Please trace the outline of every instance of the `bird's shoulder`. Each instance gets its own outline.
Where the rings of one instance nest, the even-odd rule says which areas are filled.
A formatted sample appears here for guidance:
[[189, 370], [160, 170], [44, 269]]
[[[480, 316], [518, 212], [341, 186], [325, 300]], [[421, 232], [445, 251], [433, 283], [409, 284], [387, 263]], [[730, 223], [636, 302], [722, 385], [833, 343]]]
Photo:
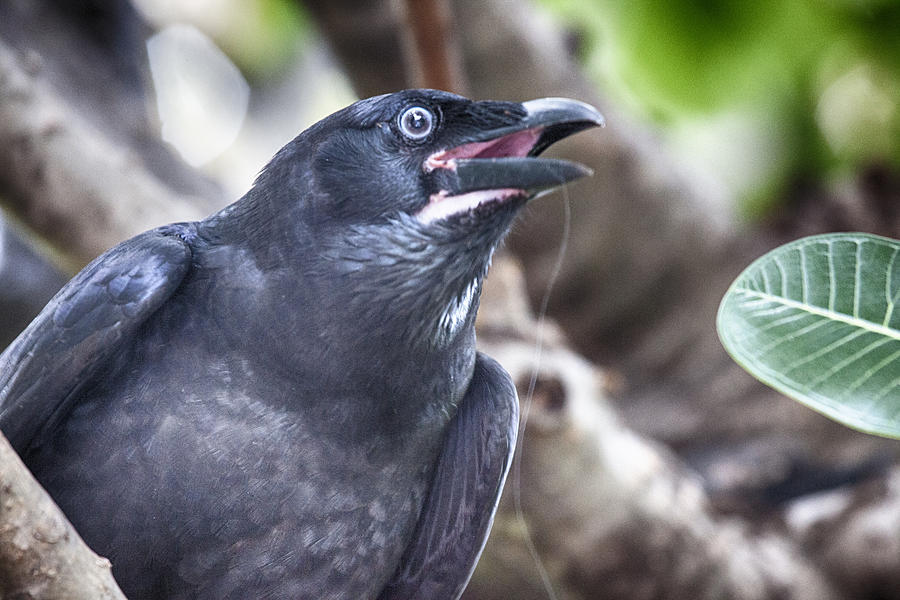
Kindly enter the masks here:
[[0, 356], [0, 428], [20, 453], [34, 442], [35, 436], [63, 411], [67, 401], [140, 325], [175, 292], [191, 266], [191, 226], [184, 224], [168, 226], [143, 233], [114, 247], [90, 263], [56, 294], [34, 320]]

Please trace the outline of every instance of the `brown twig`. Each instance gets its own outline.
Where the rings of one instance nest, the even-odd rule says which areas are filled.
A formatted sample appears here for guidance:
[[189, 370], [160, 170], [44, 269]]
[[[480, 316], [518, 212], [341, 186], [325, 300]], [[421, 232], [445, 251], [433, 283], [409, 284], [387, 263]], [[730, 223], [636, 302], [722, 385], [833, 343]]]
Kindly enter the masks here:
[[406, 25], [403, 30], [409, 82], [415, 87], [440, 89], [465, 95], [467, 90], [459, 51], [453, 34], [451, 13], [446, 0], [404, 0]]

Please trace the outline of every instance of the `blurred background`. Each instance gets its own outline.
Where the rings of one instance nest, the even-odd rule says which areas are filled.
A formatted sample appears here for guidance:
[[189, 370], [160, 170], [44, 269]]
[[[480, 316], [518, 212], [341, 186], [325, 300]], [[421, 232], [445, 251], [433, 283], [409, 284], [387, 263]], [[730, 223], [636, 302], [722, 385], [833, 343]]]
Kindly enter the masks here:
[[241, 196], [273, 153], [307, 126], [358, 98], [409, 87], [440, 87], [478, 98], [520, 100], [566, 95], [596, 104], [609, 126], [563, 141], [551, 153], [590, 165], [596, 174], [530, 206], [491, 272], [479, 320], [479, 343], [511, 371], [530, 410], [523, 446], [490, 542], [465, 598], [816, 598], [900, 599], [900, 446], [837, 426], [759, 384], [729, 360], [715, 338], [715, 308], [732, 279], [757, 256], [780, 243], [818, 232], [856, 230], [900, 238], [900, 3], [896, 0], [681, 1], [541, 0], [4, 0], [0, 5], [0, 201], [3, 211], [0, 270], [0, 338], [9, 343], [66, 279], [97, 254], [133, 234], [167, 222], [200, 218]]

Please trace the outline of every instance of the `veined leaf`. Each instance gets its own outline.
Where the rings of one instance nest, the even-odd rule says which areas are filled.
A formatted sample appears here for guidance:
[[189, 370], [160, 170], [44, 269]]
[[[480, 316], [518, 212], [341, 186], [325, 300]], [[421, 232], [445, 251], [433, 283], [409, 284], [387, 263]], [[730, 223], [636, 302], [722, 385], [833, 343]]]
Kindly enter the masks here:
[[841, 233], [807, 237], [777, 248], [755, 261], [735, 280], [720, 305], [717, 322], [720, 339], [731, 356], [752, 375], [781, 392], [846, 425], [870, 433], [900, 438], [900, 241], [867, 234]]

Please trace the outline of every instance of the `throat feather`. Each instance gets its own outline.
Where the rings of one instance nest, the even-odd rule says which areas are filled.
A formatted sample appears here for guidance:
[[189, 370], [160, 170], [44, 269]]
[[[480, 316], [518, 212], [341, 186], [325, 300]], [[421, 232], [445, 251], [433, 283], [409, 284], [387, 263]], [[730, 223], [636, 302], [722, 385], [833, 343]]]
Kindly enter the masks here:
[[469, 314], [474, 300], [477, 294], [480, 281], [477, 277], [471, 280], [466, 286], [461, 293], [454, 297], [449, 301], [441, 314], [438, 324], [439, 336], [444, 340], [448, 340], [457, 334], [465, 323]]

